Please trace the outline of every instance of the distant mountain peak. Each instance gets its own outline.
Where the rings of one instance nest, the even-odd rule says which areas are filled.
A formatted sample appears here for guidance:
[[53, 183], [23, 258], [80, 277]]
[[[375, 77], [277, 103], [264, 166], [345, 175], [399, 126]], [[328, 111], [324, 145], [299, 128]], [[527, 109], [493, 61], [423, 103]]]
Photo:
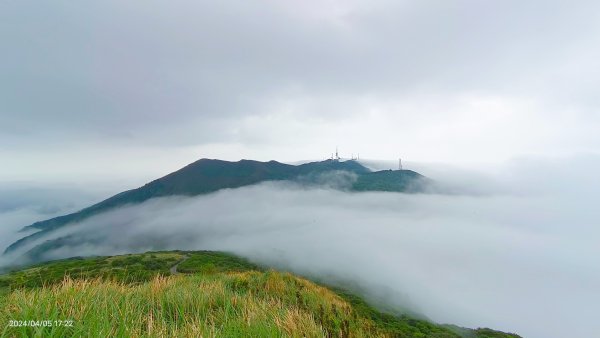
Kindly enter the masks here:
[[274, 181], [295, 180], [301, 183], [311, 181], [306, 179], [318, 175], [329, 172], [338, 171], [350, 172], [356, 176], [356, 181], [352, 183], [350, 190], [359, 191], [417, 192], [421, 190], [420, 185], [425, 178], [418, 173], [406, 170], [373, 172], [355, 160], [347, 160], [331, 159], [294, 165], [282, 163], [274, 160], [266, 162], [244, 159], [234, 162], [215, 159], [202, 158], [176, 171], [148, 183], [138, 188], [119, 193], [101, 202], [74, 213], [34, 223], [24, 228], [32, 228], [42, 230], [17, 241], [6, 249], [5, 253], [13, 252], [26, 244], [68, 224], [77, 222], [99, 213], [127, 204], [133, 204], [140, 203], [152, 198], [176, 195], [192, 196], [211, 193], [221, 189], [242, 187], [266, 181]]

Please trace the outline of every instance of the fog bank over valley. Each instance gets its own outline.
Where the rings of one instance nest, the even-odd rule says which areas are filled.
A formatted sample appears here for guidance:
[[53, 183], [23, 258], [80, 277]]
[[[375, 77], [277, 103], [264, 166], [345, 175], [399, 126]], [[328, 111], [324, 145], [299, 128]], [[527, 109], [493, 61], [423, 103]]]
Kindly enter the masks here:
[[[54, 183], [48, 184], [25, 182], [0, 182], [0, 250], [4, 251], [6, 247], [18, 239], [35, 231], [19, 232], [23, 227], [34, 222], [73, 212], [97, 202], [108, 195], [106, 188], [102, 188], [97, 185], [92, 186], [80, 187]], [[6, 264], [5, 259], [0, 255], [0, 265]]]

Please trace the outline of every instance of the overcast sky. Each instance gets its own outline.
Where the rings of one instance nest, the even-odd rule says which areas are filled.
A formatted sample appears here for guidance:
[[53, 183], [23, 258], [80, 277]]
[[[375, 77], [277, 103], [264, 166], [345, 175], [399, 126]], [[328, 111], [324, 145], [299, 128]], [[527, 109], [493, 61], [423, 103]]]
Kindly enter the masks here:
[[326, 158], [337, 145], [344, 156], [359, 152], [363, 158], [392, 159], [401, 156], [412, 161], [457, 163], [495, 162], [521, 156], [559, 156], [600, 151], [600, 99], [600, 3], [596, 1], [334, 1], [117, 1], [4, 1], [0, 2], [0, 181], [123, 180], [135, 178], [139, 184], [203, 157], [237, 160], [243, 158], [289, 161]]

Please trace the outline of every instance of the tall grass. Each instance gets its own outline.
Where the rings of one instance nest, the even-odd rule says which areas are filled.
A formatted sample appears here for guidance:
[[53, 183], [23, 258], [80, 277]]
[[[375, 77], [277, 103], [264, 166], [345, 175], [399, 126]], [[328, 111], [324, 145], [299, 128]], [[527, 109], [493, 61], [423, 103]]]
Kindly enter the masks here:
[[[147, 283], [133, 285], [104, 280], [78, 280], [66, 279], [60, 284], [43, 288], [14, 290], [6, 298], [0, 316], [3, 336], [32, 337], [56, 337], [79, 336], [110, 337], [120, 336], [135, 337], [181, 336], [186, 337], [235, 337], [239, 336], [266, 337], [290, 336], [295, 337], [360, 337], [387, 336], [367, 318], [358, 318], [350, 305], [334, 293], [303, 279], [288, 274], [269, 271], [186, 276], [158, 277]], [[73, 327], [11, 327], [7, 325], [10, 319], [63, 320], [73, 320]]]

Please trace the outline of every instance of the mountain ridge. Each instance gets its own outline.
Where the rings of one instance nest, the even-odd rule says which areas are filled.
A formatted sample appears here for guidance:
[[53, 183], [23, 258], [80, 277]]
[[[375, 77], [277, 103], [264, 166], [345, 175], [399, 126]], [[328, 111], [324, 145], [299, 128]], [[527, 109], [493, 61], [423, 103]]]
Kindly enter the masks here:
[[4, 254], [8, 254], [45, 235], [68, 224], [73, 224], [100, 213], [123, 205], [140, 203], [152, 198], [176, 195], [192, 196], [211, 193], [222, 189], [243, 187], [266, 181], [277, 181], [294, 180], [299, 181], [302, 177], [309, 181], [314, 180], [314, 176], [330, 172], [340, 171], [352, 173], [358, 177], [349, 190], [358, 192], [367, 191], [418, 192], [422, 190], [420, 186], [427, 178], [413, 171], [407, 170], [398, 170], [372, 171], [354, 160], [343, 161], [329, 160], [305, 163], [297, 165], [286, 164], [272, 160], [265, 162], [245, 159], [235, 162], [213, 159], [202, 158], [160, 178], [151, 181], [140, 187], [118, 193], [100, 202], [70, 214], [64, 215], [41, 221], [25, 226], [22, 230], [38, 229], [39, 231], [19, 239], [5, 249]]

